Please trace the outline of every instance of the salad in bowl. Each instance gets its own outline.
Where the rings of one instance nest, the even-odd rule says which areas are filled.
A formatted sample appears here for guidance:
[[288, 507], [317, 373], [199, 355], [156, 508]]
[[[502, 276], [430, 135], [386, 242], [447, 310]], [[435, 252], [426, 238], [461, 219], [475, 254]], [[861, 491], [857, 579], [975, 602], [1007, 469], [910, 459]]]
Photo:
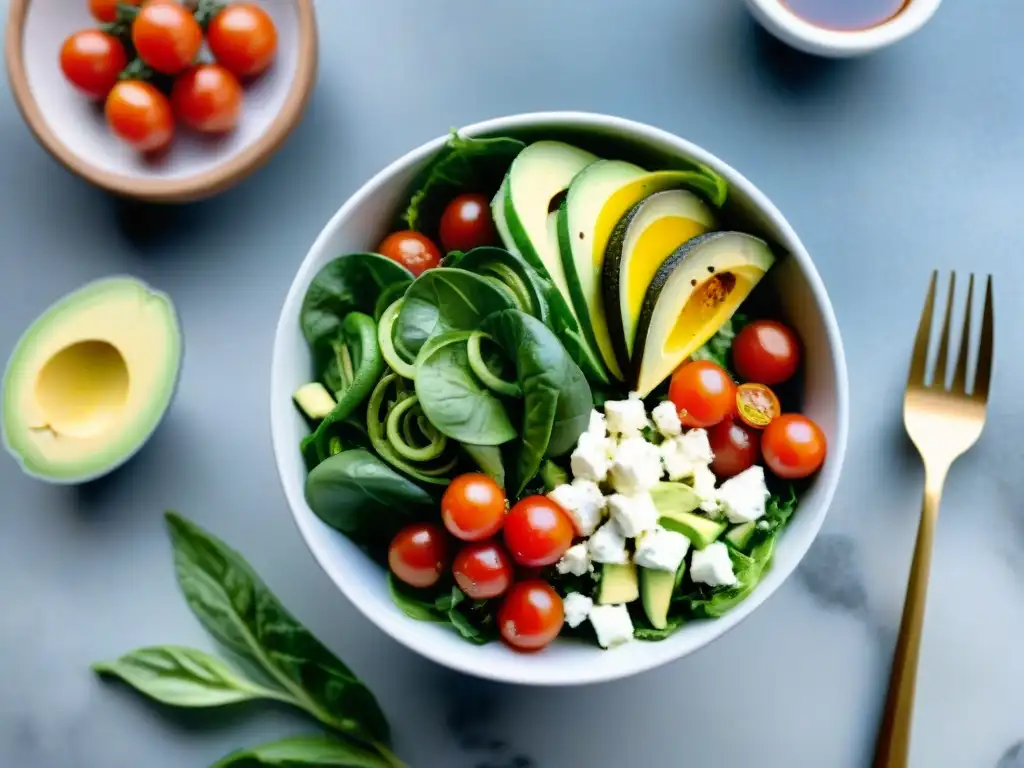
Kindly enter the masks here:
[[310, 369], [288, 393], [306, 426], [290, 450], [301, 465], [304, 506], [335, 536], [344, 536], [373, 569], [360, 568], [359, 579], [378, 579], [394, 607], [390, 618], [479, 645], [548, 655], [574, 644], [626, 654], [739, 611], [768, 577], [791, 521], [801, 517], [803, 496], [840, 460], [845, 438], [845, 414], [823, 421], [804, 411], [806, 372], [823, 339], [804, 339], [771, 277], [792, 258], [751, 216], [745, 190], [736, 204], [728, 177], [698, 157], [666, 157], [629, 143], [575, 131], [455, 132], [420, 162], [396, 199], [371, 201], [381, 216], [374, 238], [321, 261], [292, 293]]

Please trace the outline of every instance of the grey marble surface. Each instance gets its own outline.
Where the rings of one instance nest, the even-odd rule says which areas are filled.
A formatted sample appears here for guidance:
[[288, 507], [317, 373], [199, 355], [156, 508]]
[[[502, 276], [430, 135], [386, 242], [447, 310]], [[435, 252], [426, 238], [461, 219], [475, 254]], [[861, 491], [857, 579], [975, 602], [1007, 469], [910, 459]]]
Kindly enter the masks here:
[[[36, 145], [16, 112], [5, 82], [0, 89], [0, 354], [6, 355], [25, 325], [48, 303], [84, 281], [113, 273], [131, 272], [171, 293], [182, 318], [187, 350], [179, 398], [160, 431], [135, 461], [108, 479], [77, 489], [51, 488], [22, 476], [6, 456], [0, 462], [0, 763], [11, 768], [176, 768], [207, 765], [231, 749], [311, 727], [284, 711], [245, 707], [222, 715], [176, 715], [94, 679], [88, 663], [148, 643], [207, 644], [176, 591], [160, 512], [172, 506], [217, 532], [246, 554], [290, 607], [373, 686], [393, 722], [399, 752], [416, 768], [542, 768], [661, 765], [853, 768], [868, 764], [897, 626], [920, 497], [921, 470], [901, 431], [900, 407], [907, 355], [930, 268], [991, 271], [996, 278], [998, 358], [990, 425], [976, 449], [952, 470], [941, 516], [921, 664], [912, 764], [924, 768], [1024, 767], [1024, 526], [1022, 457], [1017, 389], [1024, 365], [1015, 348], [1024, 326], [1021, 196], [1024, 163], [1023, 4], [1018, 0], [947, 2], [924, 32], [893, 49], [852, 63], [812, 60], [781, 49], [755, 30], [737, 0], [379, 0], [320, 0], [320, 81], [306, 120], [269, 167], [233, 191], [202, 205], [160, 210], [118, 203], [68, 175]], [[828, 285], [846, 341], [853, 401], [851, 443], [842, 484], [824, 531], [796, 576], [739, 628], [689, 659], [627, 681], [580, 690], [520, 690], [466, 679], [425, 662], [396, 645], [357, 614], [315, 566], [292, 524], [275, 474], [268, 431], [268, 375], [273, 327], [291, 277], [321, 226], [351, 192], [393, 157], [450, 127], [501, 114], [558, 107], [605, 111], [653, 123], [700, 143], [736, 166], [771, 196], [801, 234]]]

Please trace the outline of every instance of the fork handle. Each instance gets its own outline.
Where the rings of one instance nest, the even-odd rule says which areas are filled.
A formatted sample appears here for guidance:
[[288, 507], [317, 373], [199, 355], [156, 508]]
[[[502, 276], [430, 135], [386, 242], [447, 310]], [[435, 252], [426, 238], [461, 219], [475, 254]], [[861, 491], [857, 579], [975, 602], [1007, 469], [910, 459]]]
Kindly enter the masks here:
[[927, 469], [923, 505], [899, 633], [894, 654], [886, 703], [876, 748], [874, 768], [907, 768], [919, 653], [926, 602], [928, 581], [936, 523], [942, 489], [948, 467]]

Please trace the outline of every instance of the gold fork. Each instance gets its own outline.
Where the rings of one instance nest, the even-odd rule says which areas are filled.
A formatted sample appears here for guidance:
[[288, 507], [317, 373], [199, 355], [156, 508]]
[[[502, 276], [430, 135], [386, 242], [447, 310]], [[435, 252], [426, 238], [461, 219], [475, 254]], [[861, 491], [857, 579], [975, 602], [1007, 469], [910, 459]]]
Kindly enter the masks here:
[[904, 420], [907, 431], [922, 457], [925, 469], [924, 500], [898, 639], [895, 649], [886, 704], [875, 753], [874, 768], [903, 768], [907, 766], [918, 661], [932, 549], [941, 493], [949, 467], [978, 440], [984, 424], [992, 370], [994, 325], [991, 276], [986, 281], [985, 300], [973, 388], [968, 386], [968, 358], [974, 277], [970, 276], [962, 337], [951, 387], [946, 386], [947, 361], [949, 357], [951, 316], [954, 299], [955, 274], [950, 276], [949, 291], [933, 382], [927, 383], [927, 361], [938, 274], [933, 273], [918, 330], [904, 400]]

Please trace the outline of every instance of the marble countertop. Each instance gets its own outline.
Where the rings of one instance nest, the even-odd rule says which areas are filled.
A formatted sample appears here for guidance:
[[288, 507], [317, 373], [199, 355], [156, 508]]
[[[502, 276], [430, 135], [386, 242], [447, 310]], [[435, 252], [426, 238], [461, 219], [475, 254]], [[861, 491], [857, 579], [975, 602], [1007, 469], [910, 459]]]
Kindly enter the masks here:
[[[1024, 372], [1012, 340], [1024, 325], [1021, 195], [1024, 163], [1023, 4], [1016, 0], [946, 3], [921, 34], [871, 58], [840, 63], [806, 58], [778, 46], [753, 27], [739, 1], [516, 0], [322, 0], [318, 5], [322, 54], [319, 82], [306, 120], [268, 168], [214, 201], [178, 208], [152, 208], [117, 202], [67, 174], [30, 137], [3, 82], [0, 92], [0, 353], [6, 356], [24, 327], [46, 304], [85, 281], [112, 273], [131, 272], [172, 294], [181, 316], [188, 349], [177, 403], [147, 449], [116, 475], [80, 488], [55, 488], [24, 478], [5, 456], [0, 463], [0, 765], [22, 768], [171, 768], [208, 765], [232, 749], [311, 727], [285, 711], [256, 707], [184, 717], [98, 682], [88, 664], [146, 643], [208, 643], [176, 592], [161, 513], [175, 507], [241, 549], [292, 610], [371, 684], [391, 718], [399, 752], [415, 768], [542, 768], [662, 765], [856, 768], [868, 764], [883, 697], [920, 502], [922, 471], [900, 427], [901, 392], [917, 316], [931, 268], [992, 272], [996, 278], [997, 360], [989, 429], [949, 478], [937, 539], [920, 673], [911, 765], [927, 768], [1024, 767], [1024, 511], [1021, 437], [1005, 433], [1022, 412], [1013, 384]], [[290, 518], [274, 469], [267, 423], [272, 332], [288, 283], [321, 226], [352, 191], [395, 156], [450, 127], [501, 114], [559, 107], [609, 112], [649, 122], [689, 138], [731, 162], [771, 197], [801, 234], [831, 292], [847, 348], [852, 397], [851, 439], [843, 480], [822, 534], [796, 575], [745, 623], [696, 655], [631, 680], [585, 689], [530, 690], [466, 679], [417, 658], [364, 621], [313, 563]]]

